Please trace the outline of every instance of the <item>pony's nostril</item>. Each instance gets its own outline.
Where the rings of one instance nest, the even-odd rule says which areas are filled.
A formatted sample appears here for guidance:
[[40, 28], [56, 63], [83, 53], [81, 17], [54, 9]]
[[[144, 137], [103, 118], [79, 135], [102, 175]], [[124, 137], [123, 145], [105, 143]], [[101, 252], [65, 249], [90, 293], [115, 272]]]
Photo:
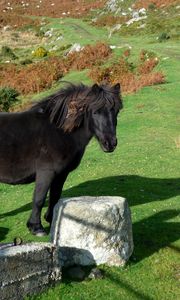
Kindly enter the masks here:
[[117, 139], [115, 138], [114, 137], [111, 141], [111, 143], [112, 147], [116, 147], [117, 145]]
[[113, 145], [116, 146], [117, 146], [117, 139], [115, 138]]

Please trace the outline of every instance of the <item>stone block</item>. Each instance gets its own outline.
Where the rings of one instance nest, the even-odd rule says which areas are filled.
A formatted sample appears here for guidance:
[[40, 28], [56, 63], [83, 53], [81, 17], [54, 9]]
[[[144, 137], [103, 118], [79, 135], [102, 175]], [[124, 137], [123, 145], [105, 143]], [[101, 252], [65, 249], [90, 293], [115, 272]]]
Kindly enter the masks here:
[[54, 209], [53, 220], [51, 228], [51, 242], [60, 247], [59, 250], [59, 257], [60, 261], [63, 266], [69, 266], [75, 264], [85, 265], [104, 264], [118, 266], [122, 266], [126, 263], [133, 251], [133, 244], [132, 229], [131, 216], [127, 201], [126, 199], [119, 197], [112, 197], [108, 196], [104, 197], [94, 197], [84, 196], [86, 197], [81, 197], [62, 199], [58, 202]]
[[13, 246], [0, 249], [0, 299], [3, 300], [20, 299], [24, 299], [25, 295], [31, 295], [38, 292], [42, 291], [46, 286], [48, 286], [54, 282], [61, 280], [61, 268], [59, 264], [59, 260], [57, 258], [58, 253], [56, 247], [49, 243], [30, 243], [17, 246]]

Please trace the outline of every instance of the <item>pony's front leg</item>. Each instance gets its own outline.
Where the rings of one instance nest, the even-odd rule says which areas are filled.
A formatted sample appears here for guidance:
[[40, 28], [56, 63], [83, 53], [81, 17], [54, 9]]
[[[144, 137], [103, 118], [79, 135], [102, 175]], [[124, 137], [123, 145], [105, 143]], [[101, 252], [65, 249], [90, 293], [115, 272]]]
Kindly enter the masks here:
[[33, 200], [32, 212], [30, 217], [27, 223], [27, 226], [32, 234], [39, 236], [41, 236], [46, 235], [45, 231], [41, 223], [41, 212], [43, 205], [44, 205], [48, 190], [50, 186], [54, 176], [54, 172], [45, 170], [44, 171], [38, 172], [36, 176], [36, 180], [34, 193]]
[[49, 202], [47, 211], [45, 214], [45, 220], [51, 224], [53, 216], [53, 210], [55, 205], [58, 201], [60, 198], [62, 191], [63, 186], [66, 179], [68, 175], [68, 172], [64, 172], [66, 171], [63, 172], [55, 177], [52, 182], [50, 188]]

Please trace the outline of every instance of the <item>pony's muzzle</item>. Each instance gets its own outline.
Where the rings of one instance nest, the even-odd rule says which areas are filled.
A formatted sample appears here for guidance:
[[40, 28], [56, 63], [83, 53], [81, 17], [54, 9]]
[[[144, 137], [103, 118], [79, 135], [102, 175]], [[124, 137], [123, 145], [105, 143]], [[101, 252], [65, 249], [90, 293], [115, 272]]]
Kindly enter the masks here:
[[104, 152], [113, 152], [115, 149], [117, 145], [117, 141], [116, 137], [112, 137], [114, 138], [106, 139], [102, 142], [102, 148]]

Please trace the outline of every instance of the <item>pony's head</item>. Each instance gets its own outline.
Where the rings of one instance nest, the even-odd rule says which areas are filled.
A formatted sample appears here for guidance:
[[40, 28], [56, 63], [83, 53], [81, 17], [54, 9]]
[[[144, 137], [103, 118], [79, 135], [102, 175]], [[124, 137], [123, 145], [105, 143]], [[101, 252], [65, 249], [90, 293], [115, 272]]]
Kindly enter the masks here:
[[117, 117], [118, 113], [122, 107], [122, 100], [120, 94], [120, 86], [121, 85], [117, 84], [111, 87], [106, 85], [98, 85], [96, 84], [91, 87], [92, 100], [89, 104], [88, 108], [90, 115], [90, 129], [94, 135], [97, 139], [100, 145], [104, 152], [112, 152], [116, 148], [117, 142], [116, 133]]
[[78, 85], [70, 84], [68, 86], [49, 96], [37, 104], [32, 108], [47, 114], [51, 123], [53, 123], [57, 128], [61, 128], [65, 133], [70, 133], [84, 126], [90, 131], [91, 135], [95, 136], [99, 142], [104, 152], [113, 152], [117, 144], [116, 132], [117, 118], [118, 113], [122, 106], [122, 100], [120, 94], [120, 84], [115, 84], [114, 86], [94, 84], [91, 88], [82, 84]]

